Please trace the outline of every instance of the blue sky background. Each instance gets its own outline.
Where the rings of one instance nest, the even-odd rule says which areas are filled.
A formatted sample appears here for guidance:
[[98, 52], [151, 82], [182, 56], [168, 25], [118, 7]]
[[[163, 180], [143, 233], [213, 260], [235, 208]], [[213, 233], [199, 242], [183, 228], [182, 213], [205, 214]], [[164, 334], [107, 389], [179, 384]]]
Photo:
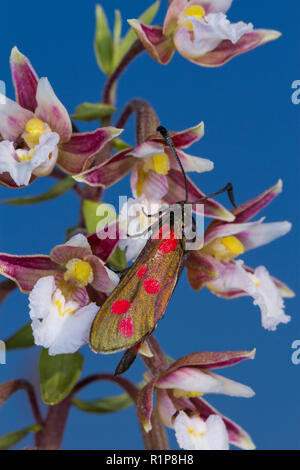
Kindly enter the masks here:
[[[228, 15], [232, 21], [252, 21], [255, 26], [279, 30], [284, 34], [280, 39], [233, 60], [222, 68], [207, 69], [191, 64], [177, 54], [167, 67], [160, 66], [146, 54], [140, 56], [121, 79], [118, 89], [118, 106], [120, 111], [132, 97], [141, 97], [150, 101], [165, 126], [173, 130], [180, 130], [204, 120], [206, 128], [205, 137], [191, 149], [192, 154], [210, 158], [215, 162], [215, 171], [192, 177], [205, 192], [214, 191], [228, 181], [233, 181], [238, 204], [253, 197], [283, 178], [284, 192], [263, 212], [268, 221], [288, 220], [293, 223], [293, 231], [285, 237], [245, 255], [245, 262], [251, 266], [265, 265], [273, 275], [283, 280], [298, 293], [299, 287], [299, 174], [299, 107], [291, 103], [291, 82], [300, 78], [299, 43], [299, 4], [290, 1], [284, 10], [279, 0], [235, 1]], [[292, 365], [291, 358], [293, 341], [300, 338], [299, 299], [286, 299], [286, 310], [293, 320], [273, 333], [263, 330], [260, 323], [260, 313], [249, 298], [226, 301], [215, 297], [206, 290], [197, 293], [190, 288], [184, 273], [157, 331], [157, 337], [165, 351], [175, 358], [197, 350], [228, 350], [257, 348], [257, 359], [223, 371], [224, 375], [250, 385], [257, 393], [251, 400], [209, 395], [208, 400], [223, 413], [247, 429], [259, 449], [300, 449], [299, 366]], [[105, 76], [98, 70], [93, 51], [95, 1], [69, 2], [53, 1], [46, 7], [37, 1], [23, 2], [6, 2], [1, 5], [2, 24], [0, 31], [0, 79], [7, 83], [7, 96], [13, 97], [8, 61], [11, 48], [15, 45], [30, 58], [39, 75], [48, 77], [57, 94], [70, 112], [82, 101], [100, 101]], [[19, 254], [48, 253], [52, 247], [63, 242], [66, 229], [77, 224], [78, 200], [71, 192], [60, 199], [31, 207], [11, 207], [0, 204], [0, 251]], [[64, 449], [141, 449], [142, 443], [135, 416], [135, 409], [130, 409], [116, 414], [103, 416], [91, 415], [72, 409], [64, 441]], [[39, 353], [38, 347], [24, 351], [8, 353], [6, 365], [0, 366], [0, 381], [23, 377], [33, 381], [38, 388], [37, 362]], [[27, 296], [15, 292], [0, 308], [0, 340], [8, 337], [29, 320]], [[0, 435], [32, 424], [31, 411], [20, 391], [0, 411]], [[124, 18], [135, 18], [150, 4], [149, 0], [115, 1], [103, 0], [102, 4], [112, 21], [114, 8], [121, 9]], [[102, 371], [112, 372], [120, 356], [96, 356], [86, 347], [81, 350], [85, 356], [84, 375]], [[119, 392], [113, 385], [99, 383], [85, 390], [80, 396], [91, 399]], [[116, 203], [118, 194], [129, 194], [128, 178], [105, 193], [105, 201]], [[40, 179], [31, 187], [17, 194], [40, 194], [53, 184], [52, 179]], [[143, 366], [139, 358], [127, 375], [135, 381], [140, 381]], [[133, 119], [123, 136], [133, 143]], [[16, 196], [16, 192], [1, 188], [0, 199]], [[167, 1], [163, 0], [157, 20], [158, 24], [162, 21]], [[177, 448], [171, 431], [171, 446]], [[226, 197], [218, 199], [227, 205]], [[23, 445], [32, 441], [28, 437]]]

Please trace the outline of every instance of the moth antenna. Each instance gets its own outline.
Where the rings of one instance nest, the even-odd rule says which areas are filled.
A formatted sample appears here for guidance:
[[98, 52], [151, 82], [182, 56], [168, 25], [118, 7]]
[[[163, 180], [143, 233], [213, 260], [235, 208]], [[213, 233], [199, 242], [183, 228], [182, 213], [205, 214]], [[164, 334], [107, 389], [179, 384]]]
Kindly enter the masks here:
[[161, 126], [160, 125], [157, 129], [157, 130], [162, 136], [165, 140], [168, 146], [169, 146], [173, 153], [179, 165], [184, 178], [185, 186], [185, 192], [186, 196], [185, 198], [185, 202], [188, 202], [188, 186], [186, 174], [183, 167], [182, 163], [178, 155], [172, 140], [168, 132], [165, 127]]
[[187, 201], [190, 202], [192, 204], [202, 202], [212, 197], [216, 196], [225, 192], [227, 192], [229, 199], [235, 209], [237, 207], [234, 196], [233, 187], [232, 183], [229, 182], [225, 187], [218, 191], [210, 194], [197, 200], [193, 201]]

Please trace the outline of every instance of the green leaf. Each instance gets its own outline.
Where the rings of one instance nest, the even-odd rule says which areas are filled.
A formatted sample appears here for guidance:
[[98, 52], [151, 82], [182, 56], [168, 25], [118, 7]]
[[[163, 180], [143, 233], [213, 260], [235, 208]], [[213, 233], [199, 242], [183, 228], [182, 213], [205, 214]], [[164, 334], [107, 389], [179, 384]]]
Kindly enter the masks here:
[[43, 349], [40, 356], [39, 363], [39, 369], [42, 397], [43, 401], [47, 404], [52, 405], [59, 403], [70, 393], [82, 372], [84, 358], [79, 353], [58, 355], [49, 357], [47, 349]]
[[110, 30], [108, 25], [107, 18], [103, 9], [101, 5], [96, 5], [96, 28], [94, 44], [95, 52], [98, 64], [100, 68], [106, 75], [110, 75], [112, 70], [113, 52], [113, 43]]
[[59, 197], [65, 193], [75, 185], [76, 181], [70, 176], [60, 181], [51, 188], [44, 193], [40, 195], [36, 196], [25, 196], [21, 198], [11, 199], [5, 199], [0, 202], [11, 205], [27, 205], [34, 204], [50, 200]]
[[117, 246], [114, 252], [108, 261], [108, 265], [113, 268], [117, 271], [121, 271], [126, 269], [127, 265], [126, 259], [125, 252], [122, 250]]
[[32, 332], [31, 323], [27, 323], [26, 325], [19, 330], [13, 335], [9, 338], [5, 340], [6, 350], [13, 350], [17, 349], [28, 348], [34, 346], [34, 340]]
[[110, 105], [99, 103], [90, 103], [86, 102], [79, 105], [75, 108], [75, 113], [71, 117], [75, 120], [89, 122], [109, 117], [116, 111], [116, 108]]
[[0, 437], [0, 450], [6, 450], [14, 446], [15, 445], [25, 437], [28, 433], [32, 432], [36, 433], [42, 429], [42, 426], [38, 425], [33, 425], [21, 430], [17, 431], [4, 435]]
[[82, 209], [86, 227], [89, 233], [92, 233], [100, 229], [112, 221], [116, 220], [116, 212], [113, 206], [109, 204], [101, 203], [96, 202], [88, 200], [83, 201]]
[[[128, 51], [137, 38], [136, 34], [131, 28], [126, 35], [121, 43], [120, 50], [120, 60]], [[138, 19], [140, 21], [145, 24], [150, 24], [155, 16], [157, 12], [160, 5], [160, 1], [157, 1], [149, 7]]]
[[85, 401], [75, 398], [72, 401], [73, 405], [83, 411], [90, 413], [99, 413], [97, 414], [109, 413], [119, 411], [130, 407], [133, 403], [130, 397], [126, 394], [116, 396], [112, 397], [106, 397], [98, 400], [90, 401]]
[[115, 19], [113, 35], [113, 70], [117, 67], [120, 61], [120, 39], [122, 27], [122, 19], [121, 14], [119, 10], [115, 10]]
[[125, 150], [131, 147], [131, 146], [124, 141], [118, 138], [115, 138], [112, 142], [114, 149], [118, 151]]

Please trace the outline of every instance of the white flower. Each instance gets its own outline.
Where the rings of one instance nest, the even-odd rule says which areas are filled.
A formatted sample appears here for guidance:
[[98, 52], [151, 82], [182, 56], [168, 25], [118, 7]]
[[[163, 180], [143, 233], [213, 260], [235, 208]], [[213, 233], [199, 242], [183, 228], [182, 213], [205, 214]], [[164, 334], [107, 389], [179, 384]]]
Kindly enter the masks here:
[[[130, 198], [122, 207], [119, 217], [119, 226], [124, 235], [123, 239], [120, 240], [119, 245], [120, 249], [124, 250], [126, 254], [126, 258], [127, 262], [134, 261], [144, 247], [150, 235], [144, 232], [157, 220], [156, 214], [162, 209], [162, 203], [150, 201], [143, 197], [135, 199]], [[146, 215], [153, 215], [153, 217], [149, 217]]]
[[[241, 21], [235, 23], [231, 23], [223, 12], [218, 12], [216, 13], [210, 13], [200, 18], [194, 15], [190, 15], [187, 13], [182, 14], [179, 23], [179, 25], [186, 28], [193, 33], [193, 37], [190, 40], [188, 46], [188, 51], [189, 57], [193, 57], [197, 58], [217, 48], [220, 43], [224, 40], [229, 40], [235, 45], [243, 35], [252, 31], [254, 26], [250, 23], [247, 24]], [[176, 41], [176, 34], [175, 36], [175, 43]]]
[[13, 142], [6, 140], [0, 142], [0, 173], [8, 172], [14, 181], [18, 186], [27, 185], [29, 182], [32, 175], [41, 176], [49, 174], [55, 165], [58, 153], [57, 145], [59, 141], [59, 136], [57, 133], [49, 132], [40, 136], [39, 144], [29, 150], [15, 149]]
[[32, 320], [32, 327], [35, 344], [49, 349], [49, 355], [66, 354], [75, 352], [82, 346], [88, 342], [91, 325], [99, 309], [95, 303], [91, 303], [81, 308], [78, 303], [71, 300], [66, 300], [61, 291], [56, 287], [53, 275], [38, 280], [29, 296], [30, 308], [30, 316]]
[[200, 416], [196, 415], [189, 417], [184, 411], [180, 411], [174, 421], [174, 428], [176, 435], [176, 437], [179, 447], [186, 450], [229, 450], [229, 437], [223, 420], [217, 415], [210, 415], [205, 422]]
[[282, 297], [280, 291], [275, 284], [266, 268], [263, 266], [256, 268], [253, 274], [247, 271], [243, 266], [243, 260], [238, 260], [234, 263], [229, 264], [222, 275], [215, 281], [208, 284], [211, 289], [216, 292], [223, 292], [231, 290], [242, 290], [254, 298], [254, 304], [260, 307], [262, 318], [262, 326], [266, 329], [274, 331], [280, 323], [288, 323], [290, 320], [290, 316], [287, 316], [284, 311], [284, 302]]

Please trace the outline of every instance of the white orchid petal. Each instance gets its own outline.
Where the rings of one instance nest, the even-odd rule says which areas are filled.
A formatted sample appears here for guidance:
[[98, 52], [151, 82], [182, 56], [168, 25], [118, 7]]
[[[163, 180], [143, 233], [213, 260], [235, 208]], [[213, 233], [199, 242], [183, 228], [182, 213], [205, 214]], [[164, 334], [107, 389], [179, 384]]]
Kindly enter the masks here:
[[[210, 13], [202, 19], [198, 19], [192, 16], [184, 15], [181, 21], [181, 26], [176, 32], [174, 36], [174, 40], [176, 47], [180, 53], [184, 56], [192, 59], [196, 59], [215, 49], [224, 40], [229, 40], [234, 44], [245, 34], [253, 30], [253, 26], [251, 23], [247, 24], [241, 21], [237, 23], [230, 23], [225, 14], [221, 12], [216, 13]], [[186, 23], [187, 21], [191, 23], [193, 28], [193, 35], [192, 37], [186, 27]]]
[[91, 248], [87, 239], [83, 234], [76, 234], [76, 235], [70, 238], [65, 244], [67, 246], [77, 247], [81, 247], [91, 249]]
[[167, 389], [177, 389], [189, 392], [210, 393], [222, 393], [222, 383], [218, 379], [211, 375], [197, 368], [187, 367], [182, 367], [175, 371], [168, 374], [158, 380], [157, 385], [158, 388]]
[[253, 249], [262, 246], [271, 242], [282, 236], [286, 235], [292, 228], [292, 224], [286, 220], [282, 222], [266, 223], [259, 225], [254, 225], [250, 227], [244, 232], [238, 235], [238, 237], [242, 242], [246, 250]]
[[176, 438], [180, 448], [187, 450], [229, 450], [229, 440], [227, 431], [223, 420], [218, 415], [210, 415], [206, 422], [198, 415], [188, 416], [184, 411], [180, 411], [174, 421], [174, 427], [176, 435]]
[[66, 300], [59, 289], [56, 288], [53, 275], [41, 279], [37, 282], [29, 297], [30, 305], [30, 316], [32, 320], [32, 327], [35, 344], [49, 349], [49, 355], [65, 354], [74, 353], [82, 346], [88, 342], [91, 325], [99, 309], [95, 303], [91, 303], [82, 308], [80, 308], [78, 303], [71, 300]]
[[[56, 149], [59, 137], [56, 133], [48, 133], [40, 136], [40, 143], [34, 148], [29, 150], [15, 149], [13, 143], [8, 141], [4, 141], [0, 142], [0, 173], [7, 172], [18, 186], [26, 185], [28, 184], [33, 173], [48, 174], [55, 164], [57, 155]], [[27, 161], [26, 157], [30, 157]]]
[[258, 305], [261, 311], [262, 319], [262, 326], [269, 330], [274, 331], [280, 323], [288, 323], [290, 320], [290, 316], [287, 316], [284, 311], [284, 303], [280, 291], [275, 284], [265, 267], [261, 266], [256, 269], [253, 274], [248, 272], [244, 269], [242, 260], [238, 260], [234, 264], [232, 263], [226, 265], [223, 272], [217, 280], [208, 284], [208, 287], [214, 292], [219, 293], [231, 291], [243, 291], [254, 298], [254, 305]]
[[62, 142], [67, 142], [70, 140], [72, 133], [72, 124], [68, 113], [66, 109], [56, 96], [47, 78], [44, 77], [39, 80], [36, 95], [38, 106], [35, 112], [36, 116], [37, 117], [48, 124], [52, 130], [58, 133]]

